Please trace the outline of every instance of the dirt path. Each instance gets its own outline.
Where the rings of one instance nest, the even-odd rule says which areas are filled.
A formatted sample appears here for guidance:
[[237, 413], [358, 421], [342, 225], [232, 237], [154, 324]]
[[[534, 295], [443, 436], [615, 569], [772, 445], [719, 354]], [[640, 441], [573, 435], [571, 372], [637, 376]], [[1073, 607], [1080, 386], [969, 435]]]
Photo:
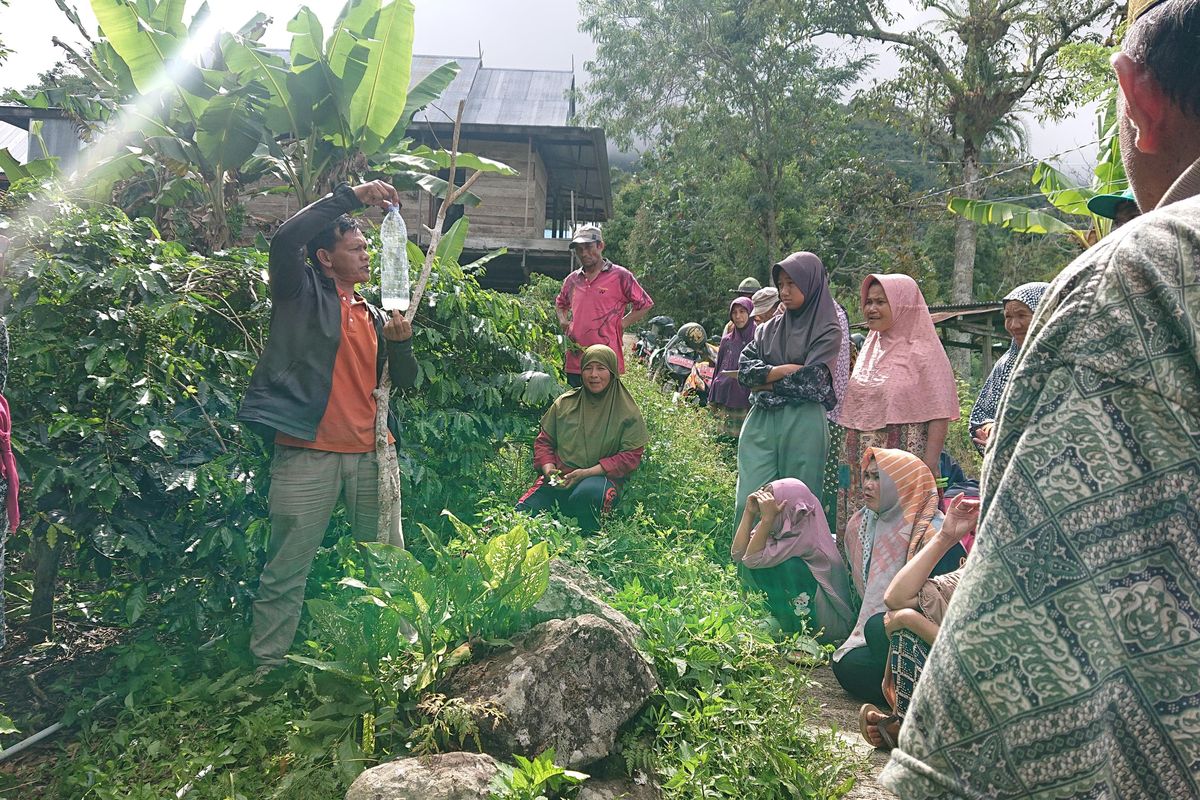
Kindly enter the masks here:
[[877, 783], [876, 778], [889, 759], [884, 751], [874, 749], [863, 740], [858, 730], [858, 711], [862, 703], [845, 692], [838, 683], [830, 668], [826, 666], [812, 671], [812, 679], [818, 688], [816, 692], [820, 708], [818, 724], [823, 730], [832, 730], [839, 740], [855, 753], [867, 761], [868, 766], [848, 796], [848, 800], [897, 800], [895, 795]]

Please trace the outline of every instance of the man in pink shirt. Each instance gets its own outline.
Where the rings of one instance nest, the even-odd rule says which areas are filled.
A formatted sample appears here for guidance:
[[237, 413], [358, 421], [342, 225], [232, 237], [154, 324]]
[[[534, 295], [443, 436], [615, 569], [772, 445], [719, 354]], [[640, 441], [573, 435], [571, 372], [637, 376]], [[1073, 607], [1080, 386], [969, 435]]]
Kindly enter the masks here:
[[560, 325], [572, 344], [566, 353], [565, 368], [569, 385], [576, 387], [581, 386], [581, 369], [580, 362], [582, 350], [593, 344], [606, 344], [617, 354], [619, 371], [624, 374], [623, 331], [645, 317], [654, 303], [629, 270], [606, 259], [603, 254], [605, 246], [600, 229], [597, 225], [585, 224], [577, 228], [570, 244], [582, 266], [568, 275], [556, 300], [556, 309]]

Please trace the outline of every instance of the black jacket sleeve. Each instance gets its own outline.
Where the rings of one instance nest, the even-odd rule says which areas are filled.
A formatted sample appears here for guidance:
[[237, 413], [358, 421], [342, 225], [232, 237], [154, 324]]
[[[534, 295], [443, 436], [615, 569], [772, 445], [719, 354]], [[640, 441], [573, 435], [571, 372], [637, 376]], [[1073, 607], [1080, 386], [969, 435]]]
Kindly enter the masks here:
[[307, 263], [306, 247], [309, 240], [341, 215], [363, 207], [348, 184], [342, 183], [330, 194], [302, 209], [282, 224], [271, 239], [268, 268], [271, 295], [273, 299], [285, 299], [295, 297], [301, 290]]

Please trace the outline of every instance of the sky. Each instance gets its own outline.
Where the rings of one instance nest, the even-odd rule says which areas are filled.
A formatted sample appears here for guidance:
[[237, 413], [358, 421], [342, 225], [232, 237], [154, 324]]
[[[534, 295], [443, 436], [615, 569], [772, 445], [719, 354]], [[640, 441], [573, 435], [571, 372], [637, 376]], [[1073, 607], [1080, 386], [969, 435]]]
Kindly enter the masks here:
[[[572, 63], [584, 84], [583, 64], [596, 53], [590, 37], [578, 31], [578, 15], [575, 0], [416, 0], [416, 53], [471, 57], [482, 51], [485, 65], [512, 68], [571, 69]], [[2, 84], [7, 87], [24, 87], [59, 60], [62, 51], [50, 42], [54, 36], [73, 43], [81, 37], [51, 0], [12, 0], [9, 7], [0, 6], [0, 26], [5, 44], [14, 51], [3, 68]], [[1082, 108], [1074, 117], [1059, 123], [1042, 124], [1026, 119], [1031, 155], [1041, 159], [1073, 149], [1069, 155], [1056, 160], [1060, 167], [1084, 178], [1095, 158], [1095, 135], [1094, 110]], [[285, 25], [303, 3], [293, 0], [208, 0], [216, 19], [228, 28], [237, 28], [259, 9], [275, 18], [264, 39], [269, 46], [284, 47], [291, 41]], [[307, 4], [329, 29], [345, 0], [308, 0]], [[886, 79], [896, 70], [897, 58], [880, 49], [875, 74]], [[86, 0], [74, 2], [88, 30], [95, 31], [95, 23]], [[188, 18], [200, 2], [189, 2]]]

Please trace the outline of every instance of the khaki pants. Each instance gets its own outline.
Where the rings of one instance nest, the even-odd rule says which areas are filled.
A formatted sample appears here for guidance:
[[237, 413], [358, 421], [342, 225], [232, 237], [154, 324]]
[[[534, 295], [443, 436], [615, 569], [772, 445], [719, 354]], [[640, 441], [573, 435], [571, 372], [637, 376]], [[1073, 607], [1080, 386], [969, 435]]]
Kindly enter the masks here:
[[[250, 646], [251, 653], [259, 664], [279, 664], [292, 644], [300, 617], [307, 577], [314, 557], [323, 539], [338, 497], [343, 497], [354, 538], [363, 542], [377, 540], [379, 510], [377, 458], [375, 452], [347, 454], [277, 445], [271, 467], [269, 506], [271, 531], [266, 564], [262, 573], [253, 612]], [[392, 522], [391, 542], [402, 545], [398, 512]]]

